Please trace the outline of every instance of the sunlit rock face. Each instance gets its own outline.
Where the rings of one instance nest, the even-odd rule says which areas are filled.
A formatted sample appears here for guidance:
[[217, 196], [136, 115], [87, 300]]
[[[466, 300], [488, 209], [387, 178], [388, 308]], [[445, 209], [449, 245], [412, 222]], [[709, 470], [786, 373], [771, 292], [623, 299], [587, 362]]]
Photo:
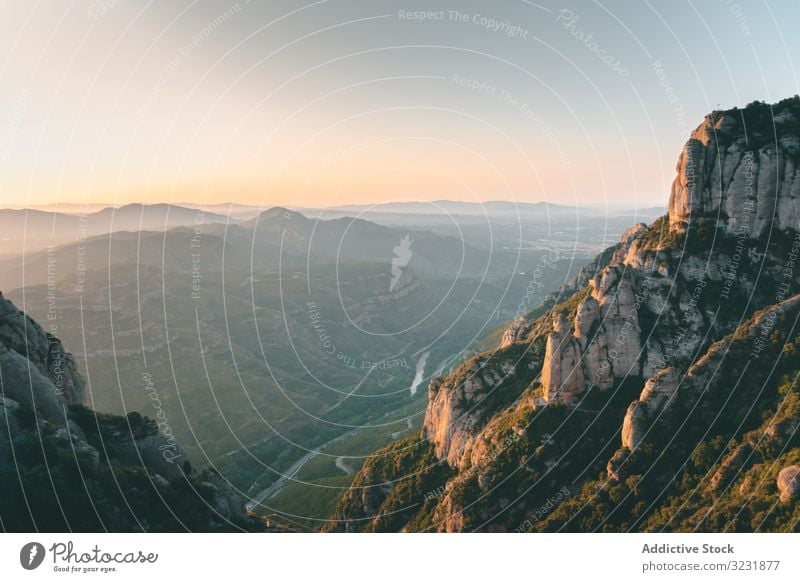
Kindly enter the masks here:
[[636, 284], [631, 270], [624, 262], [630, 246], [644, 230], [644, 225], [637, 225], [625, 233], [611, 263], [589, 281], [590, 294], [580, 302], [572, 321], [560, 312], [554, 317], [553, 331], [548, 337], [544, 364], [541, 375], [545, 398], [550, 403], [571, 404], [592, 385], [605, 390], [611, 387], [615, 381], [630, 376], [637, 376], [641, 373], [642, 350], [636, 302]]
[[674, 368], [667, 368], [649, 378], [638, 400], [631, 403], [623, 420], [622, 435], [622, 445], [631, 451], [636, 449], [644, 439], [653, 419], [656, 418], [664, 412], [672, 401], [680, 385], [680, 376]]
[[[634, 225], [615, 246], [605, 250], [551, 301], [510, 323], [498, 349], [477, 355], [456, 373], [431, 381], [423, 438], [437, 462], [417, 467], [406, 457], [391, 460], [404, 471], [380, 473], [383, 482], [393, 482], [410, 473], [416, 481], [428, 466], [446, 467], [446, 472], [421, 490], [399, 493], [380, 509], [390, 515], [418, 505], [426, 490], [440, 491], [410, 518], [402, 519], [407, 531], [560, 531], [592, 524], [598, 531], [608, 525], [608, 514], [601, 509], [593, 519], [586, 512], [601, 491], [643, 496], [639, 507], [654, 506], [649, 522], [632, 513], [620, 518], [619, 530], [673, 527], [673, 509], [689, 500], [694, 509], [681, 518], [681, 532], [728, 527], [739, 495], [770, 495], [766, 506], [792, 507], [800, 494], [800, 473], [794, 444], [798, 426], [797, 403], [788, 406], [791, 380], [796, 374], [796, 323], [800, 307], [795, 259], [800, 242], [794, 160], [800, 157], [800, 97], [771, 106], [762, 105], [712, 114], [696, 129], [681, 155], [668, 214], [650, 225]], [[563, 482], [575, 483], [580, 501], [532, 520]], [[648, 478], [661, 493], [666, 483], [678, 487], [675, 498], [652, 498], [638, 485]], [[336, 515], [362, 515], [362, 507], [344, 502]], [[767, 376], [767, 361], [785, 367], [786, 376]], [[619, 447], [598, 456], [597, 442], [616, 442]], [[520, 395], [517, 399], [495, 398], [505, 387]], [[781, 532], [793, 523], [776, 521], [770, 527]], [[527, 366], [517, 363], [520, 353], [532, 353]], [[728, 518], [703, 522], [715, 510]], [[581, 439], [596, 428], [603, 437]], [[756, 401], [767, 412], [755, 411]], [[770, 389], [773, 396], [759, 400]]]
[[676, 177], [673, 183], [669, 203], [670, 229], [681, 232], [690, 224], [709, 224], [725, 227], [729, 232], [749, 237], [760, 237], [772, 228], [795, 229], [800, 222], [800, 175], [797, 168], [800, 150], [800, 137], [794, 129], [800, 117], [797, 103], [790, 100], [772, 108], [761, 106], [765, 111], [735, 110], [712, 113], [693, 131], [678, 160]]
[[506, 383], [513, 380], [517, 372], [514, 360], [493, 361], [477, 360], [465, 366], [457, 373], [446, 377], [434, 378], [429, 382], [429, 401], [426, 411], [422, 433], [434, 444], [436, 456], [454, 467], [461, 467], [468, 463], [475, 437], [484, 426], [486, 418], [486, 399], [494, 390], [504, 390]]
[[[707, 251], [695, 256], [680, 248], [656, 248], [651, 240], [643, 241], [644, 225], [637, 225], [625, 232], [608, 265], [589, 280], [590, 293], [567, 322], [562, 314], [555, 315], [554, 330], [548, 338], [542, 381], [547, 402], [557, 404], [572, 404], [592, 385], [604, 390], [620, 380], [634, 376], [649, 377], [668, 365], [685, 364], [699, 346], [712, 317], [697, 306], [708, 282], [720, 282], [734, 259], [721, 253], [711, 262]], [[669, 200], [668, 232], [679, 235], [690, 227], [719, 228], [738, 239], [765, 239], [772, 232], [797, 230], [800, 223], [800, 136], [796, 130], [800, 120], [800, 99], [790, 99], [773, 106], [760, 105], [709, 114], [693, 132], [681, 152]], [[658, 316], [658, 327], [642, 338], [642, 311]], [[737, 271], [735, 275], [741, 288], [756, 284], [748, 273]], [[629, 415], [633, 420], [642, 413], [634, 406]]]

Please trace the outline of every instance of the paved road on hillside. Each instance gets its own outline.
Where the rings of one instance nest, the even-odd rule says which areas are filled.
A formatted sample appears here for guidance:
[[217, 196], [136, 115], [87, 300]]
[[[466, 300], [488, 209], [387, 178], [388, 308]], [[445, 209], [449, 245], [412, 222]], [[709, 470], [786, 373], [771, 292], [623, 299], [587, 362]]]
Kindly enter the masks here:
[[257, 506], [267, 499], [274, 497], [290, 480], [294, 480], [297, 475], [305, 465], [320, 454], [324, 449], [337, 442], [353, 436], [362, 429], [356, 428], [325, 443], [304, 455], [283, 473], [280, 478], [246, 504], [246, 510], [251, 511]]

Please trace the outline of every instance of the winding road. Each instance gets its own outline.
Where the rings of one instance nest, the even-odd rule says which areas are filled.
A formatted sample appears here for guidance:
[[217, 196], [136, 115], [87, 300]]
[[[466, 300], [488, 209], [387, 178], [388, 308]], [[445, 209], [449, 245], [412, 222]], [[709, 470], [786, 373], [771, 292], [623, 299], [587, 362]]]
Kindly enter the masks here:
[[294, 480], [297, 475], [306, 464], [319, 455], [325, 449], [331, 445], [339, 441], [350, 437], [360, 432], [361, 428], [356, 428], [333, 439], [308, 452], [291, 466], [272, 484], [249, 501], [245, 506], [247, 511], [251, 511], [257, 506], [267, 499], [274, 497], [290, 480]]

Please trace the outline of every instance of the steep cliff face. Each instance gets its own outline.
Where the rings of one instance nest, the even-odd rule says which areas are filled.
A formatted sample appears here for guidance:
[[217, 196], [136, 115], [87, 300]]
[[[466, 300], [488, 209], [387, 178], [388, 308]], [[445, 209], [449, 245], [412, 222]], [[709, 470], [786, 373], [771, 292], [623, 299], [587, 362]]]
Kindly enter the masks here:
[[[3, 398], [7, 407], [17, 409], [22, 407], [33, 412], [39, 422], [47, 423], [71, 435], [67, 442], [71, 439], [88, 451], [92, 448], [85, 440], [83, 432], [71, 418], [69, 406], [83, 406], [85, 382], [77, 371], [73, 356], [64, 350], [59, 340], [47, 332], [35, 321], [19, 310], [0, 293], [0, 366]], [[166, 478], [183, 476], [183, 468], [188, 459], [184, 450], [174, 439], [159, 432], [154, 421], [143, 421], [135, 427], [121, 425], [113, 431], [110, 423], [104, 435], [106, 447], [113, 450], [116, 457], [128, 464], [144, 463], [153, 473]], [[8, 435], [0, 435], [0, 445], [8, 450], [12, 441], [2, 439]], [[90, 455], [99, 458], [99, 451], [94, 450]]]
[[[70, 353], [65, 352], [59, 339], [48, 333], [36, 322], [21, 312], [0, 293], [0, 357], [4, 357], [9, 363], [9, 370], [19, 368], [10, 364], [11, 360], [27, 359], [26, 367], [30, 366], [31, 381], [44, 380], [51, 383], [55, 389], [56, 394], [61, 395], [67, 404], [82, 404], [84, 395], [84, 381], [77, 372], [74, 359]], [[16, 381], [8, 383], [12, 386], [17, 385]]]
[[[621, 379], [639, 375], [648, 378], [666, 365], [684, 366], [703, 343], [732, 330], [737, 320], [716, 317], [712, 294], [719, 291], [730, 307], [738, 299], [752, 294], [756, 305], [763, 305], [772, 298], [755, 284], [762, 276], [779, 290], [787, 251], [785, 244], [769, 245], [769, 241], [790, 241], [800, 222], [800, 174], [796, 177], [795, 163], [800, 160], [800, 103], [795, 98], [772, 107], [763, 105], [710, 114], [691, 135], [680, 156], [670, 197], [668, 222], [648, 229], [642, 224], [627, 231], [608, 265], [588, 282], [592, 293], [582, 303], [573, 321], [556, 320], [549, 340], [542, 378], [548, 402], [571, 403], [593, 385], [605, 389]], [[668, 228], [671, 235], [686, 235], [681, 246], [663, 232]], [[642, 325], [649, 326], [647, 335], [642, 335]], [[771, 110], [775, 118], [764, 117]], [[653, 231], [660, 230], [656, 242]]]
[[424, 420], [423, 435], [433, 444], [436, 456], [453, 467], [464, 468], [469, 466], [476, 435], [482, 432], [492, 415], [499, 407], [511, 405], [536, 378], [536, 370], [542, 359], [535, 346], [527, 345], [505, 350], [502, 358], [479, 355], [467, 362], [450, 376], [432, 379], [429, 385], [429, 401]]
[[773, 228], [794, 229], [800, 221], [800, 175], [797, 170], [800, 159], [800, 138], [796, 130], [800, 117], [800, 110], [795, 99], [790, 99], [774, 106], [754, 105], [746, 109], [712, 113], [706, 117], [684, 146], [677, 165], [678, 174], [673, 184], [669, 204], [670, 229], [683, 232], [688, 225], [704, 223], [719, 226], [732, 234], [742, 234], [748, 237], [760, 237]]
[[[800, 463], [797, 319], [800, 314], [800, 241], [796, 169], [800, 141], [800, 98], [769, 106], [761, 104], [712, 114], [697, 128], [681, 154], [667, 215], [650, 226], [636, 225], [585, 269], [567, 292], [510, 325], [498, 350], [480, 355], [449, 377], [432, 381], [423, 437], [430, 442], [434, 456], [455, 471], [440, 484], [435, 497], [397, 529], [511, 531], [689, 529], [786, 530], [797, 526], [794, 472], [777, 473]], [[379, 511], [388, 513], [413, 504], [425, 492], [404, 490], [403, 505], [381, 504]], [[377, 478], [358, 481], [361, 487], [376, 488], [384, 478], [401, 484], [404, 474], [390, 471]], [[350, 497], [336, 514], [365, 513]], [[753, 512], [741, 512], [742, 503], [750, 503]], [[785, 505], [768, 510], [780, 496]], [[390, 452], [382, 466], [392, 465]]]
[[160, 531], [253, 529], [245, 518], [242, 500], [219, 475], [211, 471], [193, 472], [183, 448], [172, 437], [159, 432], [157, 423], [134, 412], [125, 417], [96, 413], [83, 406], [84, 382], [77, 370], [72, 355], [64, 351], [59, 341], [0, 294], [0, 528], [6, 531]]
[[572, 323], [561, 312], [555, 317], [554, 330], [548, 338], [542, 378], [545, 400], [554, 403], [572, 403], [592, 385], [606, 390], [617, 380], [640, 374], [640, 361], [641, 351], [640, 328], [636, 308], [635, 285], [632, 275], [623, 267], [612, 265], [590, 281], [591, 294], [580, 302]]
[[623, 447], [631, 451], [635, 450], [644, 439], [648, 427], [647, 420], [666, 411], [676, 394], [679, 386], [680, 376], [675, 368], [667, 368], [658, 372], [648, 379], [638, 400], [631, 403], [624, 418], [622, 429], [622, 441]]

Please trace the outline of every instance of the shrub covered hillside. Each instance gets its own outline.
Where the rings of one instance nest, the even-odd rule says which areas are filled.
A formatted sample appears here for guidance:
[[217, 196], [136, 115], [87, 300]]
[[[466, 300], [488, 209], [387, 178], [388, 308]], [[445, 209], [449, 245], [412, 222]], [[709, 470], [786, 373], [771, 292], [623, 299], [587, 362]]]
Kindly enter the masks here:
[[84, 381], [77, 372], [71, 355], [63, 350], [60, 342], [0, 295], [0, 531], [15, 532], [45, 531], [49, 532], [223, 531], [253, 531], [265, 529], [260, 523], [245, 516], [242, 501], [221, 476], [210, 470], [194, 471], [183, 449], [171, 436], [160, 433], [156, 422], [133, 412], [124, 417], [96, 413], [83, 405]]

